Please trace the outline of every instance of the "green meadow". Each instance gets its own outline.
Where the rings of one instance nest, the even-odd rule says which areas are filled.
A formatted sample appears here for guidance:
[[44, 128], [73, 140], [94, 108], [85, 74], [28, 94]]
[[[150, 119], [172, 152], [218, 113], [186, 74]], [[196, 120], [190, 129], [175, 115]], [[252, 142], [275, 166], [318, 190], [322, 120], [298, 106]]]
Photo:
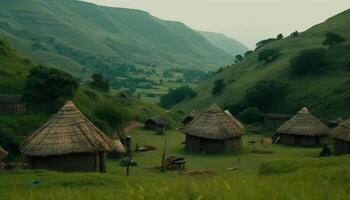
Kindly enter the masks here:
[[[126, 177], [124, 167], [119, 166], [119, 160], [108, 160], [107, 174], [89, 173], [64, 173], [41, 170], [24, 170], [2, 171], [0, 177], [0, 199], [132, 199], [308, 199], [348, 199], [350, 186], [350, 156], [319, 158], [320, 148], [303, 148], [259, 143], [262, 136], [251, 134], [245, 135], [242, 142], [244, 149], [239, 156], [231, 153], [219, 154], [191, 153], [185, 151], [182, 143], [185, 136], [176, 130], [166, 132], [165, 136], [160, 136], [151, 131], [137, 129], [129, 134], [132, 138], [133, 145], [154, 145], [158, 150], [133, 154], [134, 160], [138, 162], [138, 166], [130, 168], [130, 176]], [[161, 172], [150, 167], [160, 166], [165, 137], [167, 141], [166, 156], [174, 155], [186, 157], [186, 170], [212, 170], [217, 175], [187, 175], [180, 171], [171, 171]], [[261, 154], [251, 153], [252, 149], [261, 150], [268, 150], [274, 152], [269, 154]], [[248, 143], [253, 140], [258, 143]], [[234, 170], [226, 170], [230, 168], [237, 168]]]

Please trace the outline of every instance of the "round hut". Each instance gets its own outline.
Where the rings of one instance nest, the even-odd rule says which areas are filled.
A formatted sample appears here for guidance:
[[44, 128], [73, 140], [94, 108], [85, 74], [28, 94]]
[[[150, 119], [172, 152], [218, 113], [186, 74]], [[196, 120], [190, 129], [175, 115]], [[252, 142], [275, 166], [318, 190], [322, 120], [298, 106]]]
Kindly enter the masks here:
[[119, 158], [123, 156], [126, 152], [126, 148], [125, 147], [120, 140], [119, 136], [116, 134], [115, 134], [111, 136], [110, 139], [113, 149], [112, 150], [108, 155], [109, 158]]
[[244, 134], [245, 130], [244, 126], [236, 119], [231, 115], [228, 114], [221, 110], [217, 105], [210, 106], [210, 108], [199, 114], [190, 122], [183, 128], [182, 132], [186, 134], [185, 149], [190, 151], [199, 152], [215, 152], [234, 151], [238, 151], [241, 147], [241, 136]]
[[350, 119], [347, 120], [341, 123], [335, 128], [331, 131], [331, 136], [334, 140], [334, 150], [333, 152], [335, 155], [350, 154]]
[[6, 151], [0, 146], [0, 161], [8, 155], [8, 152]]
[[279, 143], [289, 145], [306, 146], [310, 147], [314, 146], [318, 146], [323, 145], [327, 143], [327, 137], [329, 133], [330, 129], [322, 122], [309, 112], [309, 110], [304, 106], [298, 113], [285, 123], [277, 129], [276, 135], [280, 138]]
[[61, 171], [96, 172], [106, 172], [106, 167], [105, 163], [106, 159], [106, 153], [112, 150], [113, 148], [109, 138], [86, 118], [77, 108], [72, 101], [68, 101], [62, 108], [41, 127], [26, 139], [21, 149], [24, 155], [26, 156], [29, 167], [37, 169], [45, 169]]

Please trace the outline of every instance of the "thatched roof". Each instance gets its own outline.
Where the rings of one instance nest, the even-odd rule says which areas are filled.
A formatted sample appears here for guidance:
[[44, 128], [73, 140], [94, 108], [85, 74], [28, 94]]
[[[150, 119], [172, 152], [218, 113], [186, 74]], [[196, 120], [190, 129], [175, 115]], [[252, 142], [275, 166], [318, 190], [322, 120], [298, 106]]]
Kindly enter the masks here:
[[111, 141], [112, 147], [113, 145], [113, 150], [111, 151], [117, 152], [122, 154], [126, 153], [126, 149], [122, 143], [117, 135], [113, 135], [110, 139]]
[[348, 142], [350, 142], [350, 119], [349, 119], [345, 121], [340, 123], [340, 124], [331, 131], [331, 135], [333, 138]]
[[7, 151], [6, 151], [0, 146], [0, 161], [9, 154], [8, 153]]
[[240, 136], [244, 134], [245, 130], [244, 126], [235, 118], [231, 115], [221, 110], [218, 106], [214, 104], [210, 108], [199, 114], [190, 122], [186, 125], [182, 131], [185, 134], [203, 138], [212, 139], [227, 139], [236, 137]]
[[165, 120], [167, 119], [165, 119], [160, 116], [155, 116], [151, 118], [150, 118], [145, 122], [146, 124], [149, 123], [154, 123], [158, 125], [164, 125], [164, 126], [168, 125], [168, 122]]
[[82, 153], [104, 151], [111, 151], [113, 148], [108, 137], [87, 119], [77, 108], [72, 101], [68, 101], [58, 112], [58, 113], [49, 119], [48, 122], [26, 139], [23, 145], [22, 151], [25, 155], [32, 156], [41, 156], [60, 155], [74, 153]]
[[330, 130], [326, 125], [309, 112], [309, 110], [305, 107], [298, 112], [298, 113], [285, 123], [283, 125], [278, 128], [277, 133], [280, 134], [301, 135], [309, 136], [313, 136], [328, 135]]

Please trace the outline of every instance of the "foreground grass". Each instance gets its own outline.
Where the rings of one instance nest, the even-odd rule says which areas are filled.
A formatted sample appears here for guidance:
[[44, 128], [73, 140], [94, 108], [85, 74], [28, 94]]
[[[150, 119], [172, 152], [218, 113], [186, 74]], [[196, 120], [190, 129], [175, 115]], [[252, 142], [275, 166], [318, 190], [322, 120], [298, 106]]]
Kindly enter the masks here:
[[[140, 166], [132, 168], [130, 178], [124, 175], [125, 169], [119, 166], [117, 160], [109, 160], [108, 165], [108, 173], [104, 174], [88, 173], [67, 173], [51, 172], [43, 170], [22, 170], [0, 173], [0, 199], [347, 199], [350, 194], [350, 157], [346, 156], [342, 157], [318, 158], [319, 149], [309, 148], [296, 148], [277, 145], [269, 145], [259, 144], [251, 145], [246, 141], [254, 140], [258, 141], [261, 136], [251, 135], [244, 136], [244, 143], [245, 150], [239, 160], [231, 154], [195, 154], [184, 151], [181, 143], [185, 137], [176, 131], [169, 131], [166, 136], [155, 136], [152, 132], [137, 129], [132, 135], [134, 143], [149, 144], [159, 147], [157, 151], [136, 154], [135, 159]], [[159, 165], [162, 145], [165, 137], [168, 139], [167, 155], [177, 155], [184, 156], [187, 160], [187, 169], [210, 169], [219, 174], [214, 176], [189, 176], [167, 172], [162, 173], [155, 170], [146, 169], [147, 166]], [[254, 154], [250, 153], [251, 148], [272, 150], [273, 154]], [[230, 167], [237, 167], [235, 171], [226, 171]]]

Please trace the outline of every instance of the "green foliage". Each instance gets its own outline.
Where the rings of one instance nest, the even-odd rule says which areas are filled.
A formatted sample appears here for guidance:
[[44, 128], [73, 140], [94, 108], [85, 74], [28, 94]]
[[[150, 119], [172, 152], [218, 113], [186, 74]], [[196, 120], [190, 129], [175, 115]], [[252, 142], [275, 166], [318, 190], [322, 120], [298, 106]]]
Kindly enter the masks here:
[[297, 31], [295, 31], [290, 34], [292, 37], [298, 37], [299, 36], [299, 32]]
[[244, 57], [246, 57], [252, 54], [254, 52], [250, 50], [246, 52], [245, 51]]
[[323, 48], [315, 48], [317, 49], [312, 49], [302, 50], [299, 54], [299, 55], [294, 58], [293, 57], [290, 61], [290, 67], [292, 71], [293, 74], [298, 75], [313, 74], [321, 72], [323, 68], [327, 65], [326, 52]]
[[[127, 110], [121, 107], [116, 107], [114, 104], [111, 103], [107, 104], [103, 104], [98, 106], [95, 111], [95, 115], [101, 120], [102, 120], [108, 123], [108, 127], [111, 127], [111, 130], [105, 130], [105, 132], [110, 133], [112, 133], [120, 130], [124, 128], [126, 124], [130, 119], [131, 117]], [[106, 129], [106, 126], [102, 128]]]
[[289, 173], [297, 170], [300, 166], [295, 162], [288, 160], [277, 160], [279, 161], [262, 162], [259, 167], [259, 173], [263, 175], [281, 174], [285, 173]]
[[263, 40], [258, 42], [257, 44], [256, 42], [256, 47], [257, 49], [262, 47], [276, 40], [275, 38], [270, 38]]
[[92, 74], [91, 79], [92, 77], [92, 82], [90, 83], [91, 87], [97, 90], [103, 91], [105, 92], [109, 91], [109, 81], [104, 79], [103, 75], [98, 73], [99, 74], [94, 73], [96, 74]]
[[192, 98], [196, 96], [197, 95], [196, 93], [191, 87], [187, 86], [184, 86], [176, 89], [172, 89], [165, 95], [161, 96], [160, 102], [159, 105], [165, 108], [170, 108], [174, 105], [186, 99], [187, 98]]
[[214, 82], [214, 86], [212, 91], [212, 95], [215, 96], [219, 95], [225, 87], [224, 79], [219, 79]]
[[235, 62], [238, 63], [239, 63], [243, 60], [243, 56], [241, 55], [236, 55], [235, 58], [236, 59]]
[[326, 32], [326, 39], [323, 43], [324, 46], [327, 46], [332, 47], [336, 45], [345, 41], [346, 41], [345, 39], [336, 33], [332, 32], [328, 32], [327, 34]]
[[281, 33], [277, 35], [277, 39], [279, 40], [284, 38], [283, 34]]
[[74, 92], [78, 87], [78, 83], [76, 79], [71, 75], [65, 72], [52, 68], [47, 68], [42, 66], [38, 66], [30, 70], [29, 75], [26, 81], [25, 86], [25, 92], [26, 96], [30, 101], [35, 102], [46, 102], [55, 101], [61, 98], [72, 98]]
[[241, 121], [247, 124], [250, 124], [258, 122], [262, 122], [262, 112], [258, 109], [260, 108], [254, 107], [250, 107], [246, 109], [239, 114], [238, 117]]
[[274, 105], [278, 105], [280, 106], [285, 104], [285, 101], [287, 85], [288, 84], [283, 81], [279, 80], [271, 80], [267, 81], [263, 80], [258, 82], [252, 87], [247, 90], [245, 96], [243, 100], [243, 104], [247, 107], [256, 107], [260, 109], [261, 110], [265, 110], [270, 107]]
[[279, 50], [275, 49], [264, 49], [266, 50], [261, 51], [258, 56], [258, 61], [265, 64], [268, 63], [272, 62], [278, 58], [281, 54]]

